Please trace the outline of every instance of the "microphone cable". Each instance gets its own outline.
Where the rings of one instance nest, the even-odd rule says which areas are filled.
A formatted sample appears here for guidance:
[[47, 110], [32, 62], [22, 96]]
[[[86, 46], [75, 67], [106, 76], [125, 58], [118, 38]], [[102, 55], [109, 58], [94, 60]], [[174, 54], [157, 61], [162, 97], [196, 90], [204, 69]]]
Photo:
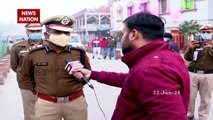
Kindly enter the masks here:
[[93, 89], [92, 89], [94, 93], [98, 106], [102, 113], [105, 119], [106, 120], [107, 120], [107, 118], [103, 110], [100, 105], [100, 102], [99, 101], [95, 90], [93, 86]]

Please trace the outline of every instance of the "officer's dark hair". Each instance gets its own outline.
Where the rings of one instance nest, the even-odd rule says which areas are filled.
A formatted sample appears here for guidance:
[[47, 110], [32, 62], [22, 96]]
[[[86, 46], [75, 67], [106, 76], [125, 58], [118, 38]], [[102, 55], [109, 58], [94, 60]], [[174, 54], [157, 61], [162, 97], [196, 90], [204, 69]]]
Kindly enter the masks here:
[[163, 38], [164, 30], [164, 23], [160, 17], [150, 14], [152, 13], [146, 12], [139, 12], [141, 13], [137, 13], [125, 19], [123, 22], [126, 25], [130, 31], [134, 29], [135, 29], [141, 32], [144, 38], [150, 40], [154, 40], [158, 39]]

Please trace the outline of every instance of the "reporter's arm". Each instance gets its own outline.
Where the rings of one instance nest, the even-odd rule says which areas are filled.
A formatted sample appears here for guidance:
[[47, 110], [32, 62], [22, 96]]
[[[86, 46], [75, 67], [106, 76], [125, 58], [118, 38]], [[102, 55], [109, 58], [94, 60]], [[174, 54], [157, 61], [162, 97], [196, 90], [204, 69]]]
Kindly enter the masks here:
[[83, 76], [83, 74], [86, 78], [96, 80], [98, 82], [113, 86], [120, 87], [122, 87], [127, 75], [127, 73], [122, 73], [108, 72], [102, 71], [100, 72], [96, 71], [92, 71], [85, 69], [81, 69], [80, 72], [73, 72], [74, 76], [79, 80], [81, 80], [81, 79]]
[[120, 73], [112, 72], [100, 71], [102, 72], [95, 71], [91, 71], [90, 79], [93, 79], [101, 83], [105, 83], [105, 84], [117, 87], [122, 87], [127, 75], [129, 74], [125, 73]]

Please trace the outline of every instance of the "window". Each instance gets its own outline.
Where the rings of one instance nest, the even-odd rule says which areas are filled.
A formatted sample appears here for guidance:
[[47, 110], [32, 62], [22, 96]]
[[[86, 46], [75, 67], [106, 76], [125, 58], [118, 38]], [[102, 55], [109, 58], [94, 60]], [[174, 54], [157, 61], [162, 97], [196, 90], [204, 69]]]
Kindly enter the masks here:
[[98, 16], [88, 16], [87, 19], [87, 24], [98, 24]]
[[167, 13], [168, 11], [167, 0], [159, 0], [160, 13], [162, 14], [163, 13]]
[[122, 19], [122, 8], [121, 10], [117, 10], [117, 21], [122, 21], [123, 17]]
[[183, 0], [183, 9], [186, 10], [193, 9], [194, 7], [194, 0]]
[[117, 17], [116, 19], [118, 22], [123, 20], [123, 9], [121, 5], [119, 5], [116, 7], [116, 11]]
[[127, 15], [129, 16], [133, 15], [134, 11], [134, 5], [135, 7], [134, 0], [129, 0], [129, 2], [127, 4]]
[[101, 16], [101, 24], [110, 24], [110, 19], [106, 16]]
[[128, 10], [127, 9], [128, 13], [128, 16], [131, 16], [133, 13], [133, 6], [131, 6], [127, 8]]
[[149, 2], [144, 2], [146, 3], [141, 3], [140, 9], [142, 13], [143, 12], [149, 11]]

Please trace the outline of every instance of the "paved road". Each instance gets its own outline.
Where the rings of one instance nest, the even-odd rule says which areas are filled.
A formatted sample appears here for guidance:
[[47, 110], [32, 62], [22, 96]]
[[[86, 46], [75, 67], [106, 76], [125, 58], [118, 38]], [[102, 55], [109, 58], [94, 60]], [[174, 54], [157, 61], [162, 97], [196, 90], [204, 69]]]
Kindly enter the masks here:
[[[1, 86], [0, 87], [0, 120], [23, 120], [22, 101], [21, 102], [20, 92], [17, 85], [15, 73], [11, 70], [9, 74], [8, 72], [8, 76], [6, 80], [5, 78], [5, 85]], [[107, 120], [110, 120], [120, 90], [119, 88], [113, 87], [95, 82], [96, 81], [91, 81], [95, 88], [99, 102], [107, 117]], [[127, 66], [123, 64], [120, 60], [108, 60], [110, 59], [103, 60], [93, 59], [91, 58], [91, 54], [89, 54], [92, 67], [93, 70], [101, 71], [102, 70], [120, 72], [127, 72], [128, 70]], [[95, 98], [94, 91], [92, 90], [87, 86], [84, 87], [85, 94], [88, 104], [89, 120], [104, 120], [103, 114], [102, 113], [98, 106], [97, 102]], [[213, 110], [211, 110], [210, 112], [209, 119], [207, 120], [213, 120]], [[198, 106], [199, 104], [199, 100], [198, 98], [196, 105]]]

